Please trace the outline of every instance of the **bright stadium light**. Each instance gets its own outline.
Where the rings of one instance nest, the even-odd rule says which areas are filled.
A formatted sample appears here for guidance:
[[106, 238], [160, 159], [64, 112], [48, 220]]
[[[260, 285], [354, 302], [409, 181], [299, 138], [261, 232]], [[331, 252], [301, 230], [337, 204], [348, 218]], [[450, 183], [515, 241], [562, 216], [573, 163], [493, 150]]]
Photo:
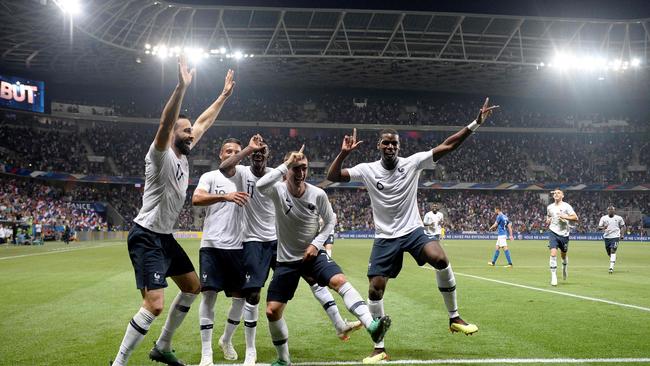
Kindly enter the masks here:
[[639, 67], [641, 63], [641, 60], [638, 58], [633, 58], [631, 62], [631, 66], [634, 67]]
[[76, 15], [81, 13], [82, 8], [79, 0], [54, 0], [55, 4], [66, 14], [72, 15]]
[[234, 58], [237, 60], [239, 60], [243, 58], [243, 53], [240, 51], [235, 51], [233, 55], [233, 59]]
[[224, 54], [228, 51], [227, 50], [226, 48], [222, 46], [222, 47], [219, 48], [219, 52], [222, 54]]

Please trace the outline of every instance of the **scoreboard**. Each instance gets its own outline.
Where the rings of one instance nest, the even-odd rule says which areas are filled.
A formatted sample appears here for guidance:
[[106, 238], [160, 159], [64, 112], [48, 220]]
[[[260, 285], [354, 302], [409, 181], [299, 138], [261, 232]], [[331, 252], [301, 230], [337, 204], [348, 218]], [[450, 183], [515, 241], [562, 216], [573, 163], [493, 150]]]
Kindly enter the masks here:
[[4, 75], [0, 74], [0, 107], [10, 108], [42, 113], [44, 112], [45, 90], [45, 83], [42, 81], [37, 81], [11, 76]]

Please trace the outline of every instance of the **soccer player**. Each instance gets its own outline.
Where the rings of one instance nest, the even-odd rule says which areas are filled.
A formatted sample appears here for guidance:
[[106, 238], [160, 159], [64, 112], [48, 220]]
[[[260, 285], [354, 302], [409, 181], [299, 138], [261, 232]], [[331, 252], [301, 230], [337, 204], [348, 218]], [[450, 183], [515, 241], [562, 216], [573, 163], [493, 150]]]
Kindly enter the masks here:
[[[227, 296], [232, 297], [232, 304], [225, 327], [224, 333], [217, 342], [224, 353], [224, 358], [234, 361], [238, 358], [231, 341], [234, 331], [241, 318], [244, 304], [243, 289], [246, 275], [243, 262], [242, 232], [243, 212], [242, 207], [248, 202], [249, 194], [238, 190], [237, 184], [227, 176], [228, 172], [224, 173], [219, 169], [202, 174], [192, 199], [193, 206], [207, 206], [200, 249], [199, 252], [202, 296], [199, 308], [199, 318], [202, 347], [202, 354], [200, 366], [213, 366], [212, 336], [214, 323], [214, 309], [218, 292], [224, 291]], [[229, 138], [223, 141], [219, 156], [222, 161], [241, 151], [241, 143], [238, 139]]]
[[[254, 365], [257, 357], [255, 341], [258, 316], [258, 307], [261, 290], [265, 283], [271, 268], [275, 268], [277, 251], [277, 241], [273, 203], [269, 197], [260, 193], [256, 188], [257, 181], [272, 169], [267, 167], [269, 148], [263, 138], [258, 134], [251, 138], [248, 146], [238, 153], [223, 161], [220, 166], [220, 170], [233, 177], [240, 190], [245, 190], [249, 195], [249, 202], [244, 207], [243, 238], [244, 262], [246, 281], [243, 287], [245, 302], [243, 310], [246, 344], [246, 354], [244, 365]], [[321, 304], [335, 327], [338, 337], [343, 340], [348, 340], [350, 332], [358, 329], [362, 326], [360, 322], [348, 322], [343, 319], [330, 292], [325, 288], [312, 281], [308, 283], [315, 297]], [[250, 157], [251, 163], [250, 167], [237, 164], [246, 157]]]
[[431, 203], [431, 210], [425, 214], [423, 221], [425, 228], [425, 234], [431, 237], [433, 240], [440, 241], [443, 228], [444, 216], [442, 212], [438, 211], [438, 203]]
[[166, 322], [159, 337], [149, 355], [152, 360], [175, 366], [184, 365], [176, 356], [171, 346], [172, 336], [183, 320], [200, 289], [200, 284], [192, 263], [183, 249], [172, 236], [174, 225], [184, 204], [189, 178], [189, 168], [187, 156], [206, 131], [214, 122], [225, 102], [231, 94], [235, 84], [232, 70], [228, 71], [223, 90], [220, 95], [199, 117], [193, 127], [188, 118], [179, 115], [183, 98], [195, 72], [188, 70], [185, 59], [180, 57], [178, 67], [178, 83], [163, 110], [158, 130], [145, 158], [145, 183], [142, 207], [128, 236], [128, 248], [131, 261], [134, 268], [137, 287], [141, 292], [143, 300], [142, 306], [130, 321], [116, 357], [112, 366], [126, 365], [131, 354], [142, 340], [153, 322], [163, 312], [164, 300], [164, 289], [167, 285], [166, 277], [171, 277], [181, 290], [172, 302]]
[[[377, 146], [382, 159], [371, 163], [363, 163], [348, 169], [342, 169], [342, 164], [346, 157], [363, 142], [356, 139], [356, 128], [351, 136], [345, 136], [342, 144], [341, 151], [329, 168], [327, 179], [334, 182], [348, 182], [352, 180], [364, 182], [370, 197], [376, 232], [368, 266], [369, 290], [369, 308], [375, 318], [384, 314], [383, 298], [388, 279], [397, 277], [402, 267], [403, 253], [407, 250], [419, 265], [430, 264], [436, 269], [437, 282], [449, 314], [449, 330], [471, 335], [479, 330], [476, 325], [467, 323], [459, 316], [456, 298], [456, 281], [449, 261], [439, 241], [432, 239], [424, 233], [423, 224], [417, 205], [417, 197], [418, 179], [422, 170], [426, 168], [433, 168], [438, 160], [460, 146], [498, 106], [487, 107], [490, 99], [486, 99], [475, 120], [431, 150], [417, 153], [406, 158], [398, 157], [400, 142], [398, 132], [392, 129], [381, 130]], [[383, 343], [377, 342], [371, 355], [363, 360], [364, 363], [377, 363], [389, 358]]]
[[559, 188], [551, 192], [555, 201], [547, 206], [547, 216], [546, 223], [549, 227], [549, 240], [550, 258], [549, 263], [551, 274], [551, 286], [557, 286], [557, 277], [556, 273], [557, 267], [557, 250], [560, 249], [563, 268], [563, 279], [566, 280], [568, 275], [568, 256], [569, 236], [571, 227], [570, 222], [574, 223], [578, 221], [578, 217], [572, 207], [567, 203], [563, 201], [564, 194]]
[[509, 232], [509, 237], [511, 241], [515, 239], [514, 238], [512, 228], [512, 224], [509, 220], [507, 216], [502, 212], [500, 206], [495, 207], [495, 212], [497, 216], [495, 223], [489, 228], [489, 232], [497, 228], [497, 236], [498, 234], [495, 251], [492, 260], [487, 263], [491, 266], [495, 265], [500, 253], [500, 249], [503, 250], [505, 255], [508, 262], [508, 267], [512, 267], [512, 262], [508, 245], [506, 240]]
[[625, 223], [622, 217], [615, 214], [615, 209], [611, 204], [607, 209], [607, 215], [601, 216], [598, 226], [598, 230], [604, 230], [603, 236], [605, 244], [605, 248], [608, 256], [610, 259], [609, 274], [613, 273], [616, 260], [616, 254], [619, 241], [624, 239], [624, 233]]
[[[293, 152], [287, 155], [284, 163], [262, 177], [257, 183], [258, 190], [272, 199], [275, 210], [278, 241], [278, 250], [276, 267], [267, 294], [267, 304], [266, 313], [272, 340], [279, 358], [271, 365], [290, 365], [290, 358], [288, 344], [288, 330], [283, 314], [287, 302], [292, 299], [298, 284], [300, 277], [308, 278], [322, 286], [328, 286], [340, 294], [348, 310], [360, 320], [369, 332], [374, 342], [380, 342], [391, 324], [388, 316], [373, 320], [367, 305], [360, 295], [347, 280], [340, 268], [324, 250], [322, 246], [335, 225], [335, 217], [325, 191], [305, 182], [308, 170], [308, 161], [303, 152], [304, 146], [297, 152]], [[319, 217], [323, 218], [324, 224], [319, 230]]]

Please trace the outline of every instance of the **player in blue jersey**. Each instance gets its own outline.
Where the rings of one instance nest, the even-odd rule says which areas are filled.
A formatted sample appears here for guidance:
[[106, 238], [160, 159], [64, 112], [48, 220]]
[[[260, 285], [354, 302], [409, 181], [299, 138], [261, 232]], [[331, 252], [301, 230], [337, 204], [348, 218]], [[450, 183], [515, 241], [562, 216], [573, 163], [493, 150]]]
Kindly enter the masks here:
[[496, 221], [494, 223], [488, 230], [493, 231], [496, 227], [498, 236], [494, 255], [492, 259], [488, 264], [491, 266], [495, 265], [500, 253], [500, 249], [503, 250], [505, 255], [508, 262], [508, 267], [512, 267], [512, 262], [508, 245], [506, 240], [509, 233], [509, 239], [514, 240], [512, 228], [512, 224], [509, 220], [507, 216], [502, 212], [500, 206], [495, 207], [495, 212], [497, 215]]

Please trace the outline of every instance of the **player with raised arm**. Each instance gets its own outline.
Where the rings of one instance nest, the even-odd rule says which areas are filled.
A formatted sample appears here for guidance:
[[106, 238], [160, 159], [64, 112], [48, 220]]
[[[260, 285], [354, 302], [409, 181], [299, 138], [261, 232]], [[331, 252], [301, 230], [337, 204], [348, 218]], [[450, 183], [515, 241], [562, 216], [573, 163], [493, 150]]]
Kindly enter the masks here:
[[[226, 321], [224, 333], [219, 339], [218, 343], [224, 354], [226, 360], [237, 360], [237, 355], [231, 341], [235, 329], [241, 318], [244, 303], [243, 288], [245, 281], [245, 271], [243, 261], [242, 234], [243, 224], [243, 206], [249, 201], [249, 194], [239, 189], [238, 184], [228, 176], [228, 172], [218, 169], [202, 175], [191, 199], [194, 206], [207, 206], [204, 222], [202, 239], [199, 253], [202, 297], [199, 307], [199, 320], [202, 348], [200, 366], [212, 366], [213, 360], [212, 338], [214, 322], [214, 310], [218, 293], [223, 290], [227, 296], [232, 298], [232, 305]], [[241, 151], [241, 142], [233, 138], [228, 138], [222, 142], [219, 157], [223, 161]]]
[[425, 214], [423, 221], [425, 228], [425, 233], [433, 239], [440, 242], [444, 223], [444, 217], [443, 213], [438, 210], [438, 203], [431, 203], [431, 210]]
[[566, 280], [568, 275], [568, 252], [570, 228], [571, 228], [570, 222], [578, 222], [578, 217], [572, 207], [567, 203], [563, 201], [564, 194], [559, 188], [551, 192], [555, 201], [547, 206], [547, 216], [546, 223], [549, 228], [549, 242], [548, 246], [550, 250], [550, 256], [549, 265], [551, 273], [551, 286], [557, 286], [557, 277], [556, 273], [557, 267], [557, 249], [560, 249], [563, 268], [563, 280]]
[[[327, 196], [322, 189], [305, 182], [308, 170], [308, 161], [303, 152], [304, 146], [297, 152], [293, 152], [287, 155], [284, 163], [262, 177], [257, 183], [258, 189], [272, 200], [275, 209], [278, 243], [277, 264], [267, 294], [267, 304], [266, 313], [272, 340], [279, 358], [271, 365], [290, 365], [290, 358], [288, 344], [288, 329], [282, 314], [288, 301], [292, 299], [301, 277], [308, 278], [322, 286], [327, 286], [340, 294], [348, 310], [360, 320], [369, 332], [374, 342], [380, 342], [391, 324], [388, 315], [374, 320], [367, 305], [360, 295], [347, 280], [341, 269], [324, 250], [324, 244], [335, 225], [335, 216]], [[319, 228], [319, 217], [323, 218], [324, 225]]]
[[181, 290], [170, 306], [170, 310], [161, 334], [148, 355], [152, 360], [171, 365], [184, 365], [176, 356], [171, 347], [172, 336], [183, 320], [200, 289], [200, 284], [192, 263], [183, 249], [173, 237], [174, 227], [184, 203], [189, 180], [189, 167], [187, 156], [215, 120], [234, 87], [233, 70], [228, 71], [223, 90], [219, 96], [199, 117], [193, 126], [188, 118], [179, 115], [184, 95], [196, 72], [188, 69], [185, 58], [180, 57], [178, 67], [178, 83], [163, 110], [156, 136], [145, 158], [145, 183], [142, 207], [128, 235], [128, 250], [135, 273], [136, 284], [143, 298], [142, 306], [129, 322], [119, 350], [112, 366], [126, 365], [131, 354], [142, 340], [153, 322], [163, 312], [164, 300], [164, 289], [167, 285], [166, 277], [171, 277]]
[[[243, 237], [244, 263], [246, 279], [243, 289], [245, 300], [243, 314], [246, 344], [246, 354], [244, 365], [255, 365], [257, 355], [255, 342], [258, 317], [258, 307], [261, 290], [267, 280], [270, 270], [275, 267], [277, 251], [277, 239], [275, 223], [275, 211], [271, 199], [257, 190], [256, 185], [260, 178], [273, 169], [267, 167], [270, 150], [263, 137], [258, 134], [251, 137], [247, 147], [222, 162], [219, 168], [234, 179], [239, 186], [249, 194], [250, 200], [244, 207]], [[327, 289], [313, 282], [309, 285], [315, 297], [322, 305], [336, 329], [338, 338], [346, 341], [349, 337], [349, 333], [361, 327], [360, 321], [350, 322], [343, 320], [332, 296]], [[246, 157], [250, 157], [251, 166], [237, 165]]]
[[625, 223], [622, 217], [615, 214], [615, 208], [611, 204], [607, 209], [607, 215], [601, 216], [598, 226], [598, 230], [604, 230], [603, 237], [607, 254], [610, 259], [609, 274], [613, 274], [616, 258], [616, 254], [619, 242], [619, 240], [624, 240]]
[[512, 228], [512, 224], [509, 220], [507, 216], [502, 212], [500, 206], [495, 207], [495, 212], [497, 215], [496, 221], [494, 223], [489, 229], [489, 232], [497, 228], [497, 239], [495, 251], [492, 260], [487, 263], [491, 266], [495, 266], [495, 265], [500, 253], [500, 249], [503, 250], [505, 255], [508, 262], [507, 267], [512, 267], [512, 262], [507, 242], [508, 233], [510, 240], [514, 240]]
[[[384, 315], [383, 299], [388, 279], [397, 277], [402, 267], [403, 253], [407, 250], [420, 266], [427, 263], [435, 268], [438, 287], [446, 305], [449, 316], [449, 329], [453, 332], [462, 332], [468, 335], [479, 331], [476, 325], [467, 323], [459, 316], [456, 297], [456, 282], [450, 263], [439, 241], [432, 239], [424, 233], [423, 224], [417, 205], [418, 179], [422, 170], [434, 168], [437, 161], [460, 146], [485, 120], [497, 106], [489, 106], [487, 97], [475, 120], [431, 150], [417, 153], [406, 158], [398, 157], [400, 142], [398, 132], [392, 129], [381, 130], [377, 146], [382, 159], [371, 163], [363, 163], [348, 169], [341, 169], [344, 159], [363, 142], [356, 139], [356, 128], [351, 136], [345, 136], [342, 144], [341, 151], [329, 168], [327, 178], [334, 182], [348, 182], [352, 180], [364, 182], [370, 197], [376, 231], [368, 267], [369, 289], [369, 306], [374, 318]], [[378, 342], [370, 356], [364, 359], [363, 363], [377, 363], [389, 358], [383, 343]]]

